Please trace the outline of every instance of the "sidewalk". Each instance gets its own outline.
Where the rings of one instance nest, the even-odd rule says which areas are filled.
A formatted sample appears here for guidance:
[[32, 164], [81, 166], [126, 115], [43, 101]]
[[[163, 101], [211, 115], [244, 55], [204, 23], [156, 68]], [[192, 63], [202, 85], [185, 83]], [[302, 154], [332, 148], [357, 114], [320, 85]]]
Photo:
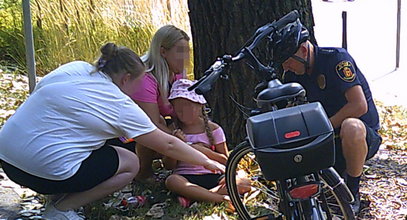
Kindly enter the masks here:
[[342, 11], [347, 11], [347, 40], [348, 50], [369, 82], [374, 98], [381, 101], [386, 105], [402, 105], [407, 107], [407, 25], [406, 21], [407, 11], [407, 2], [403, 1], [401, 6], [401, 32], [400, 63], [399, 68], [395, 71], [396, 63], [397, 0], [371, 0], [367, 1], [357, 0], [350, 2], [339, 0], [333, 0], [330, 2], [324, 2], [321, 0], [312, 0], [312, 5], [315, 24], [314, 30], [317, 41], [320, 46], [331, 46], [342, 47]]
[[389, 73], [383, 75], [377, 78], [370, 80], [370, 85], [373, 95], [375, 99], [381, 101], [386, 105], [399, 105], [407, 107], [407, 68], [399, 68], [399, 69]]
[[19, 210], [19, 206], [20, 198], [18, 194], [14, 191], [12, 187], [8, 187], [8, 179], [1, 168], [0, 169], [0, 220], [5, 219], [14, 219], [18, 217], [17, 213]]
[[1, 168], [0, 169], [0, 220], [8, 220], [21, 218], [22, 216], [31, 217], [30, 219], [34, 219], [34, 217], [39, 217], [40, 210], [39, 210], [42, 205], [38, 202], [37, 198], [34, 197], [37, 193], [27, 188], [22, 187], [9, 179]]

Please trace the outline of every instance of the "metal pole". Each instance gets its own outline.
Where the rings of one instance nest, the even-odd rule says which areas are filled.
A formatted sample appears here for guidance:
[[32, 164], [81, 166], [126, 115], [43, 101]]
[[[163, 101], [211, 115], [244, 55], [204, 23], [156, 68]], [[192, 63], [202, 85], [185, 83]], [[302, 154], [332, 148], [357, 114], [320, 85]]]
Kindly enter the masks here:
[[397, 27], [396, 44], [396, 71], [399, 67], [400, 59], [400, 43], [401, 25], [401, 0], [398, 0], [397, 9]]
[[346, 49], [347, 49], [347, 13], [346, 11], [342, 11], [342, 47]]
[[34, 51], [33, 34], [31, 20], [30, 4], [30, 0], [23, 0], [22, 3], [23, 9], [24, 31], [25, 44], [26, 52], [26, 58], [28, 74], [29, 84], [29, 90], [30, 94], [34, 89], [36, 84], [36, 77], [35, 58]]

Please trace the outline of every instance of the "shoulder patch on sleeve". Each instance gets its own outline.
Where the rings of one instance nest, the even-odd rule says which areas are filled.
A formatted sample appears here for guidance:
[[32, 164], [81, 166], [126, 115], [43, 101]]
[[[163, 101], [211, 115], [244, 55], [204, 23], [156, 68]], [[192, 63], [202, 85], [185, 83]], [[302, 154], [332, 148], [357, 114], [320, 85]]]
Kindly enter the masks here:
[[349, 61], [342, 61], [338, 63], [335, 68], [338, 75], [343, 81], [348, 82], [353, 82], [355, 79], [356, 75], [355, 70], [352, 63]]

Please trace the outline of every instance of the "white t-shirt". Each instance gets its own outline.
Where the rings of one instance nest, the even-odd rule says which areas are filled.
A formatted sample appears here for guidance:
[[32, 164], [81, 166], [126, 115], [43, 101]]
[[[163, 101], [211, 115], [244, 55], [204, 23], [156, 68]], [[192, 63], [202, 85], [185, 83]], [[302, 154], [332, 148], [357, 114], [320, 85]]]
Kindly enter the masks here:
[[109, 139], [123, 136], [129, 138], [133, 138], [151, 132], [156, 128], [144, 111], [117, 87], [112, 81], [110, 77], [100, 72], [90, 73], [95, 69], [91, 64], [81, 61], [76, 61], [61, 66], [44, 77], [38, 84], [35, 90], [25, 102], [19, 107], [14, 115], [10, 117], [0, 131], [0, 159], [12, 165], [33, 175], [52, 180], [64, 180], [74, 175], [80, 167], [82, 161], [88, 157], [92, 151], [100, 148]]

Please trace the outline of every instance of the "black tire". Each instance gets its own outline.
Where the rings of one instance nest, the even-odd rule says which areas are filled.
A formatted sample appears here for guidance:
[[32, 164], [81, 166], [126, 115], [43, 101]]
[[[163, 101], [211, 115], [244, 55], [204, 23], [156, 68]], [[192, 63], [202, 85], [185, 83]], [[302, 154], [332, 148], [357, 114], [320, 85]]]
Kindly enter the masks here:
[[[245, 141], [236, 146], [230, 155], [226, 167], [226, 174], [225, 172], [226, 184], [229, 195], [238, 215], [244, 220], [253, 219], [262, 216], [276, 216], [278, 213], [278, 207], [279, 198], [277, 194], [275, 183], [265, 180], [257, 163], [252, 149], [249, 143]], [[243, 195], [239, 195], [236, 183], [236, 178], [240, 169], [244, 169], [252, 183], [252, 191]], [[246, 198], [251, 198], [255, 199], [256, 204], [248, 202], [252, 201], [250, 200], [243, 202]], [[243, 167], [238, 167], [240, 163], [244, 163]], [[264, 207], [270, 205], [269, 209]], [[260, 198], [263, 200], [260, 203]], [[277, 198], [277, 201], [272, 200]]]
[[[253, 150], [247, 140], [235, 147], [230, 155], [227, 162], [225, 175], [227, 188], [229, 195], [238, 215], [244, 220], [255, 219], [272, 219], [281, 217], [282, 215], [278, 208], [280, 200], [276, 185], [274, 181], [268, 181], [264, 178], [255, 158]], [[337, 183], [335, 175], [329, 169], [329, 172], [325, 172], [320, 176], [324, 183], [321, 192], [324, 192], [317, 198], [324, 213], [325, 219], [355, 219], [349, 203], [351, 199], [348, 194], [346, 186], [342, 183]], [[236, 184], [236, 178], [238, 175], [239, 170], [243, 170], [247, 173], [247, 177], [251, 180], [253, 190], [240, 196]]]
[[[342, 217], [342, 219], [352, 220], [356, 218], [355, 217], [352, 209], [350, 204], [353, 199], [349, 190], [341, 177], [337, 173], [333, 168], [330, 168], [325, 170], [320, 173], [321, 178], [324, 184], [322, 188], [322, 192], [326, 199], [329, 210], [323, 210], [327, 213], [332, 216], [336, 216], [338, 212], [340, 208], [340, 214], [339, 218]], [[319, 200], [321, 201], [324, 199], [320, 198]]]

